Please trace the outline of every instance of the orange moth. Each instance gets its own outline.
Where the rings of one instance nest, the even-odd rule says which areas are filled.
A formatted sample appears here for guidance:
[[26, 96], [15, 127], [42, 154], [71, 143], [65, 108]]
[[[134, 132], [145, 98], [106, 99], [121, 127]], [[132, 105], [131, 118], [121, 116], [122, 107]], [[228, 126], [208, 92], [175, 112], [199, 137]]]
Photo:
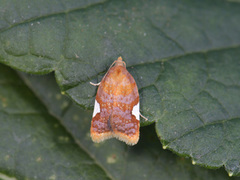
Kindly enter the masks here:
[[127, 71], [125, 63], [120, 56], [116, 61], [114, 61], [100, 83], [96, 84], [90, 82], [90, 84], [97, 86], [99, 85], [98, 90], [96, 96], [94, 108], [91, 125], [91, 137], [94, 142], [100, 142], [110, 138], [114, 137], [124, 142], [129, 145], [136, 145], [139, 139], [140, 116], [147, 119], [141, 115], [139, 109], [139, 95], [137, 86], [135, 81], [131, 74]]

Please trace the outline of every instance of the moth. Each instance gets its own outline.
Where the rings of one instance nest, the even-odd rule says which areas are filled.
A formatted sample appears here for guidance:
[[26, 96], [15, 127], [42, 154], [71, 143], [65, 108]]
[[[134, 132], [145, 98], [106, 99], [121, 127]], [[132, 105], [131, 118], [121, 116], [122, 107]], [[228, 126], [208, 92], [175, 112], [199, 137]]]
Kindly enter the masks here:
[[97, 91], [92, 119], [90, 132], [92, 140], [95, 142], [100, 142], [113, 137], [118, 139], [124, 142], [129, 145], [136, 145], [139, 139], [140, 117], [141, 116], [147, 120], [144, 116], [142, 116], [139, 110], [139, 95], [137, 85], [134, 79], [131, 74], [127, 71], [125, 63], [120, 56], [110, 67], [108, 71], [102, 79], [100, 83], [96, 84], [91, 82], [89, 83], [95, 86], [99, 86]]

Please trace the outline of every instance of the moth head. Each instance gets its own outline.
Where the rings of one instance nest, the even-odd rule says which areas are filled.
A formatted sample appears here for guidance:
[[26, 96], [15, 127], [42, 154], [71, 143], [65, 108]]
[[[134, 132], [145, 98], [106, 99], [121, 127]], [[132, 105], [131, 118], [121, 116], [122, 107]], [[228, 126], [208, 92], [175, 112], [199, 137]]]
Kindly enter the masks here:
[[118, 58], [118, 59], [114, 61], [115, 66], [122, 66], [126, 67], [126, 63], [123, 61], [121, 56], [119, 57]]

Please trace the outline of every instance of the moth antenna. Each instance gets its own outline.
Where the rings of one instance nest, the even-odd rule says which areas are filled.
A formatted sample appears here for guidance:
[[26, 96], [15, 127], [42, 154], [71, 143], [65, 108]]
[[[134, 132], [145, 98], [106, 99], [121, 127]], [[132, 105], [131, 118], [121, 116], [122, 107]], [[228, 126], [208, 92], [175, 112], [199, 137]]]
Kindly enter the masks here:
[[[113, 62], [106, 73], [105, 74], [103, 78], [101, 79], [103, 80], [107, 74], [110, 69], [111, 68], [112, 68], [115, 63], [118, 65], [124, 65], [124, 67], [126, 67], [126, 63], [123, 61], [121, 56], [119, 57], [118, 58], [118, 59]], [[101, 82], [97, 83], [94, 83], [90, 82], [91, 85], [95, 86], [99, 86]]]
[[91, 85], [95, 86], [99, 86], [101, 82], [97, 83], [94, 83], [90, 82]]
[[139, 112], [140, 115], [145, 121], [149, 121], [147, 120], [149, 119], [144, 116]]
[[102, 77], [102, 81], [108, 73], [109, 70], [113, 67], [115, 63], [118, 65], [124, 65], [126, 68], [126, 63], [123, 61], [121, 56], [119, 57], [118, 58], [118, 59], [113, 62], [106, 73], [105, 74], [103, 78]]

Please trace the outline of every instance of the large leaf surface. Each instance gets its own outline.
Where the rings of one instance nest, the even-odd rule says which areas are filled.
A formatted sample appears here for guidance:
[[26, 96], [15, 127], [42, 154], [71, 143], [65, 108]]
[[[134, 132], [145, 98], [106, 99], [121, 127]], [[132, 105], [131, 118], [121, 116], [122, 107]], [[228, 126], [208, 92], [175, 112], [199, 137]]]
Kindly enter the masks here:
[[150, 119], [142, 125], [156, 122], [156, 130], [164, 146], [169, 148], [178, 153], [192, 157], [194, 163], [202, 164], [211, 167], [225, 166], [230, 176], [240, 174], [240, 133], [238, 132], [240, 124], [239, 115], [240, 92], [239, 88], [240, 70], [239, 60], [240, 54], [240, 6], [239, 2], [218, 0], [190, 1], [186, 0], [180, 2], [176, 0], [134, 1], [65, 1], [61, 3], [48, 2], [38, 3], [29, 0], [22, 3], [18, 1], [1, 1], [0, 38], [0, 61], [12, 67], [28, 72], [40, 74], [55, 71], [57, 81], [63, 91], [79, 104], [85, 107], [92, 107], [96, 89], [89, 85], [89, 81], [100, 81], [102, 76], [114, 59], [119, 55], [123, 56], [140, 89], [142, 113]]
[[230, 179], [223, 170], [208, 170], [197, 166], [193, 166], [189, 160], [184, 158], [178, 157], [167, 150], [163, 150], [154, 130], [154, 126], [153, 125], [141, 128], [141, 138], [138, 144], [134, 146], [129, 146], [124, 143], [114, 139], [109, 140], [99, 144], [92, 142], [89, 132], [91, 120], [92, 111], [85, 111], [79, 108], [65, 97], [61, 95], [53, 77], [49, 75], [44, 77], [30, 76], [25, 74], [21, 74], [23, 78], [32, 90], [42, 101], [52, 115], [56, 116], [73, 136], [80, 146], [84, 148], [100, 164], [113, 179], [141, 179], [164, 179], [168, 180], [176, 179], [180, 180], [209, 179], [218, 179], [222, 180], [226, 179]]
[[152, 87], [153, 92], [161, 94], [161, 103], [159, 103], [159, 107], [162, 111], [157, 112], [160, 118], [157, 120], [156, 127], [157, 132], [162, 141], [163, 145], [175, 151], [180, 154], [184, 154], [193, 158], [193, 163], [205, 165], [212, 167], [217, 167], [224, 166], [230, 175], [236, 174], [240, 174], [240, 135], [239, 131], [240, 127], [240, 74], [240, 48], [217, 52], [219, 51], [198, 55], [191, 55], [181, 58], [172, 60], [164, 64], [168, 67], [155, 83]]
[[51, 180], [80, 179], [109, 179], [107, 175], [91, 156], [76, 144], [71, 136], [54, 117], [49, 114], [47, 110], [43, 105], [22, 81], [13, 70], [5, 66], [0, 65], [0, 133], [1, 140], [0, 143], [0, 178], [5, 180], [9, 179], [13, 180], [22, 179], [47, 179]]

